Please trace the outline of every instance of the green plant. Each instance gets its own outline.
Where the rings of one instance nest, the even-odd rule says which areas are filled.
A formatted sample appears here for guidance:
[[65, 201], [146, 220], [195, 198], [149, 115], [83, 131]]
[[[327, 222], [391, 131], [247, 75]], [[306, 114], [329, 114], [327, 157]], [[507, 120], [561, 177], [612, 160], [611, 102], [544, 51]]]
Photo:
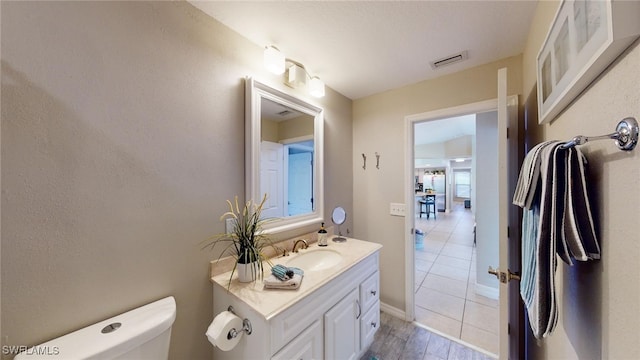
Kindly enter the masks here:
[[206, 240], [205, 248], [209, 248], [212, 250], [219, 244], [226, 244], [218, 259], [226, 255], [232, 256], [235, 260], [234, 266], [231, 272], [229, 280], [229, 284], [239, 264], [251, 264], [250, 268], [254, 279], [263, 278], [263, 261], [270, 262], [264, 251], [268, 247], [275, 247], [271, 241], [268, 235], [263, 232], [263, 226], [267, 219], [262, 218], [262, 210], [267, 198], [266, 193], [259, 205], [250, 200], [246, 202], [242, 208], [239, 207], [238, 199], [235, 195], [235, 209], [233, 204], [230, 200], [226, 200], [230, 210], [226, 212], [219, 219], [226, 223], [227, 219], [231, 219], [233, 224], [233, 228], [231, 233], [218, 234]]

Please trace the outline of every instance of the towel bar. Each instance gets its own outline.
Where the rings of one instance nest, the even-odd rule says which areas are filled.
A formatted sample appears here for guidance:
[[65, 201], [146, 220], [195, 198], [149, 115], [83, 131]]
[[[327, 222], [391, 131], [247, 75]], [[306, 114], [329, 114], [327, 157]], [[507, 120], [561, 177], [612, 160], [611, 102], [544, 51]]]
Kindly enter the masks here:
[[620, 150], [629, 151], [634, 149], [638, 141], [638, 135], [639, 131], [638, 124], [635, 118], [631, 117], [627, 117], [619, 122], [614, 133], [605, 135], [588, 137], [581, 135], [576, 136], [562, 146], [565, 149], [585, 144], [589, 141], [593, 141], [605, 139], [611, 139], [616, 140], [616, 144]]

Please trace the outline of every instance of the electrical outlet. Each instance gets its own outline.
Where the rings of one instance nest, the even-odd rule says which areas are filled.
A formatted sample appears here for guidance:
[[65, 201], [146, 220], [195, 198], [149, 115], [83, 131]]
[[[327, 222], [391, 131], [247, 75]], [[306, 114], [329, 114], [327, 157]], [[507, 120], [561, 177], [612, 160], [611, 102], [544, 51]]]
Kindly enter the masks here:
[[390, 215], [395, 216], [405, 216], [405, 204], [401, 203], [390, 203]]
[[225, 233], [228, 234], [232, 233], [234, 228], [234, 222], [232, 218], [229, 218], [225, 219]]

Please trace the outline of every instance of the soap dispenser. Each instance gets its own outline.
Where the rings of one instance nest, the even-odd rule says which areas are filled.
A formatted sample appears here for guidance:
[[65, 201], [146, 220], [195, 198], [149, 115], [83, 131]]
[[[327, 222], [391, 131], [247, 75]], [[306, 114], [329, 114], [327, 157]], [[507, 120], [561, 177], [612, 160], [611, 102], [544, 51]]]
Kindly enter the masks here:
[[318, 232], [318, 246], [327, 246], [327, 236], [328, 236], [327, 232], [324, 228], [324, 221], [321, 226], [321, 228]]

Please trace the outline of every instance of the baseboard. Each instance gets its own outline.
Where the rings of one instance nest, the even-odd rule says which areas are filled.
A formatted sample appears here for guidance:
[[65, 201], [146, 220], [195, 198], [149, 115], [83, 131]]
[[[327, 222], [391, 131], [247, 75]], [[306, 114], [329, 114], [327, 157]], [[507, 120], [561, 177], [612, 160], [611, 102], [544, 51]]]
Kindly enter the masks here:
[[402, 310], [391, 306], [382, 302], [380, 304], [380, 310], [390, 315], [400, 319], [404, 320], [406, 316], [405, 311]]
[[475, 286], [475, 292], [479, 295], [480, 295], [493, 299], [498, 300], [499, 298], [499, 289], [484, 285], [483, 285], [476, 283]]
[[477, 346], [460, 339], [449, 334], [445, 333], [421, 323], [414, 321], [413, 324], [418, 327], [420, 327], [430, 332], [434, 333], [452, 341], [460, 344], [475, 351], [482, 353], [493, 359], [499, 359], [498, 355], [490, 352]]

